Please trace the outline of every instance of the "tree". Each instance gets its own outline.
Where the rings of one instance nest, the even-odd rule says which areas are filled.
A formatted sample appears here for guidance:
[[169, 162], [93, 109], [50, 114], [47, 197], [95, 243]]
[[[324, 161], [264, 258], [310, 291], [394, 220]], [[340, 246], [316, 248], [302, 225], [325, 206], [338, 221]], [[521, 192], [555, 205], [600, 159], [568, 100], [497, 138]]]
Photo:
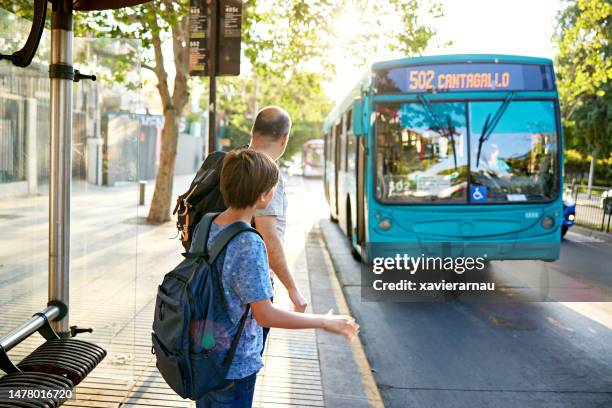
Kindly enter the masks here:
[[[354, 41], [352, 50], [354, 55], [374, 55], [366, 48], [373, 44], [380, 48], [390, 48], [411, 54], [420, 54], [436, 31], [422, 25], [418, 16], [423, 7], [417, 0], [392, 0], [388, 2], [347, 0], [245, 0], [243, 16], [243, 52], [250, 65], [253, 76], [248, 95], [254, 95], [254, 103], [235, 107], [226, 112], [228, 134], [245, 135], [248, 107], [271, 103], [287, 106], [295, 121], [294, 135], [290, 151], [297, 150], [299, 141], [310, 136], [319, 137], [316, 131], [331, 106], [322, 91], [321, 82], [332, 74], [334, 70], [326, 54], [333, 44], [336, 18], [347, 9], [359, 10], [362, 21], [372, 24], [368, 34], [375, 37]], [[148, 217], [150, 222], [163, 222], [169, 220], [174, 166], [177, 151], [179, 117], [183, 114], [189, 98], [188, 55], [188, 20], [187, 16], [188, 0], [154, 0], [147, 4], [118, 10], [75, 15], [76, 33], [99, 37], [104, 36], [140, 39], [145, 53], [143, 67], [155, 73], [164, 116], [160, 161], [151, 208]], [[391, 31], [381, 23], [382, 16], [399, 16], [399, 22]], [[427, 12], [435, 17], [441, 15], [438, 3], [431, 0]], [[16, 2], [25, 10], [32, 9], [28, 0], [19, 0], [6, 3], [10, 10]], [[172, 58], [166, 58], [161, 45], [166, 41], [172, 41]], [[173, 64], [174, 78], [168, 78], [168, 64]], [[121, 63], [114, 75], [121, 80]], [[319, 66], [316, 75], [308, 66]]]
[[[439, 2], [419, 2], [415, 0], [393, 0], [389, 2], [341, 0], [315, 2], [300, 0], [283, 1], [273, 0], [260, 0], [246, 2], [243, 36], [243, 47], [253, 73], [253, 78], [233, 78], [220, 80], [219, 105], [220, 116], [227, 123], [225, 137], [231, 140], [233, 146], [239, 146], [248, 141], [250, 128], [256, 107], [272, 104], [284, 106], [293, 118], [294, 126], [286, 153], [286, 158], [299, 152], [303, 143], [310, 139], [321, 137], [322, 122], [332, 107], [332, 102], [323, 93], [322, 82], [329, 79], [336, 71], [329, 53], [337, 45], [344, 50], [344, 58], [350, 58], [357, 66], [364, 67], [374, 55], [378, 55], [384, 50], [391, 50], [406, 56], [420, 54], [435, 34], [435, 30], [423, 24], [420, 19], [423, 14], [428, 14], [435, 18], [442, 15]], [[339, 25], [347, 25], [350, 32], [346, 38], [339, 39]], [[392, 20], [392, 27], [385, 24], [386, 20]]]
[[[156, 177], [155, 188], [148, 217], [149, 222], [158, 223], [169, 221], [175, 163], [177, 150], [180, 117], [184, 114], [189, 98], [188, 43], [189, 38], [188, 25], [188, 0], [154, 0], [143, 5], [106, 12], [92, 13], [89, 19], [93, 35], [109, 35], [113, 37], [131, 37], [141, 40], [144, 49], [153, 53], [151, 58], [146, 57], [142, 67], [153, 72], [157, 79], [157, 87], [162, 105], [164, 121], [161, 137], [160, 162]], [[162, 44], [167, 40], [172, 42], [172, 58], [169, 62], [163, 52]], [[167, 64], [173, 64], [174, 78], [169, 79]]]
[[[142, 67], [151, 70], [157, 78], [157, 85], [163, 109], [164, 123], [161, 140], [160, 163], [156, 178], [155, 189], [148, 218], [150, 222], [158, 223], [169, 220], [174, 169], [178, 139], [179, 120], [189, 100], [188, 45], [188, 21], [187, 16], [188, 0], [154, 0], [146, 4], [117, 10], [88, 13], [75, 13], [74, 19], [75, 35], [80, 36], [127, 38], [133, 38], [141, 41], [145, 57]], [[8, 1], [3, 0], [0, 6], [27, 18], [32, 16], [32, 6], [29, 0]], [[125, 68], [132, 65], [118, 59], [113, 64], [113, 78], [119, 81], [124, 80]], [[165, 40], [171, 41], [173, 54], [171, 61], [167, 61], [162, 49], [162, 45]], [[171, 81], [168, 75], [167, 64], [173, 64], [175, 74]], [[129, 54], [122, 58], [134, 58], [135, 54]]]
[[560, 12], [557, 19], [557, 31], [555, 40], [560, 50], [556, 58], [559, 94], [561, 101], [563, 121], [570, 147], [574, 147], [585, 153], [590, 153], [592, 158], [588, 185], [591, 186], [596, 157], [606, 158], [612, 153], [612, 105], [610, 97], [610, 80], [612, 76], [612, 50], [610, 42], [612, 35], [612, 4], [606, 0], [571, 0], [565, 9]]

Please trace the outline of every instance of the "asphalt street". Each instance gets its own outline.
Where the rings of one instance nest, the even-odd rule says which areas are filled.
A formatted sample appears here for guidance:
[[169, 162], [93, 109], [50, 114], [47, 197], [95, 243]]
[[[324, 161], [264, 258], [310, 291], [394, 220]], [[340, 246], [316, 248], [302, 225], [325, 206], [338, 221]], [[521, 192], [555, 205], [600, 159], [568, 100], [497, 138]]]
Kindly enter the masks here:
[[[321, 214], [321, 225], [335, 267], [353, 313], [361, 325], [361, 339], [386, 406], [391, 407], [612, 407], [612, 303], [570, 302], [483, 303], [458, 300], [441, 303], [391, 303], [362, 301], [360, 287], [360, 264], [353, 260], [346, 240], [337, 225], [328, 221], [321, 180], [305, 180], [301, 181], [302, 197], [316, 213]], [[545, 265], [539, 262], [496, 262], [491, 265], [493, 274], [541, 274], [543, 270], [557, 281], [561, 280], [581, 289], [590, 288], [603, 299], [612, 286], [612, 244], [570, 232], [562, 247], [561, 260]], [[300, 184], [295, 177], [292, 187], [297, 190]]]

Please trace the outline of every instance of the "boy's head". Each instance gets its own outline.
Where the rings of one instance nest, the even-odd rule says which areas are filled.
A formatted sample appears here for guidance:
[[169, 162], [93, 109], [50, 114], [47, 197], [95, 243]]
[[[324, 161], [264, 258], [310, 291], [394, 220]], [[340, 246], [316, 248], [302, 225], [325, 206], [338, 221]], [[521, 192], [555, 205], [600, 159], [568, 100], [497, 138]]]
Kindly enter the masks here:
[[251, 207], [264, 208], [268, 205], [273, 195], [274, 188], [279, 180], [279, 170], [275, 162], [265, 154], [249, 149], [229, 151], [224, 158], [220, 181], [220, 190], [226, 206], [238, 209], [243, 209]]

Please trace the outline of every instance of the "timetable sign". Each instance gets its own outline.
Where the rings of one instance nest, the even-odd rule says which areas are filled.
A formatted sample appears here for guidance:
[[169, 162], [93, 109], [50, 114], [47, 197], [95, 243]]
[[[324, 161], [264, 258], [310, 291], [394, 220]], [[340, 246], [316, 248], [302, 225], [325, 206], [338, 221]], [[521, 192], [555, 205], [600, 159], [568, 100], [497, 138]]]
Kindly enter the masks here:
[[407, 93], [441, 92], [482, 91], [531, 91], [554, 90], [552, 67], [547, 65], [521, 64], [468, 63], [456, 64], [448, 64], [413, 66], [386, 69], [377, 72], [376, 84], [378, 93], [394, 93], [398, 92]]
[[[240, 74], [241, 33], [242, 23], [242, 0], [190, 0], [189, 45], [189, 70], [191, 76], [208, 76], [211, 58], [216, 57], [216, 76], [236, 76]], [[213, 36], [211, 30], [216, 26], [216, 36]], [[216, 8], [212, 8], [212, 1], [216, 2]], [[212, 38], [216, 38], [216, 43], [212, 44]], [[216, 10], [216, 16], [212, 14]]]

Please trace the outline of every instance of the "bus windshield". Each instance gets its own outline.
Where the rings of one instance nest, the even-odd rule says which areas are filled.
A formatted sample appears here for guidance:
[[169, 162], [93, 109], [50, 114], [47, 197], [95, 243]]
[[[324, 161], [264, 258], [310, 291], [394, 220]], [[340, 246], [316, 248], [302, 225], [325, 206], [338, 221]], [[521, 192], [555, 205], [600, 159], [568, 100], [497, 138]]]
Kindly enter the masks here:
[[[429, 102], [422, 97], [418, 103], [387, 103], [376, 105], [376, 194], [379, 201], [393, 203], [464, 203], [538, 202], [553, 200], [558, 193], [557, 135], [554, 103], [550, 101], [511, 101]], [[492, 127], [491, 120], [497, 116]]]
[[482, 129], [486, 127], [487, 118], [497, 113], [504, 102], [470, 102], [470, 134], [471, 168], [470, 175], [471, 193], [470, 202], [533, 202], [554, 200], [558, 193], [558, 137], [556, 129], [555, 111], [553, 101], [516, 101], [510, 102], [494, 128], [482, 135]]

